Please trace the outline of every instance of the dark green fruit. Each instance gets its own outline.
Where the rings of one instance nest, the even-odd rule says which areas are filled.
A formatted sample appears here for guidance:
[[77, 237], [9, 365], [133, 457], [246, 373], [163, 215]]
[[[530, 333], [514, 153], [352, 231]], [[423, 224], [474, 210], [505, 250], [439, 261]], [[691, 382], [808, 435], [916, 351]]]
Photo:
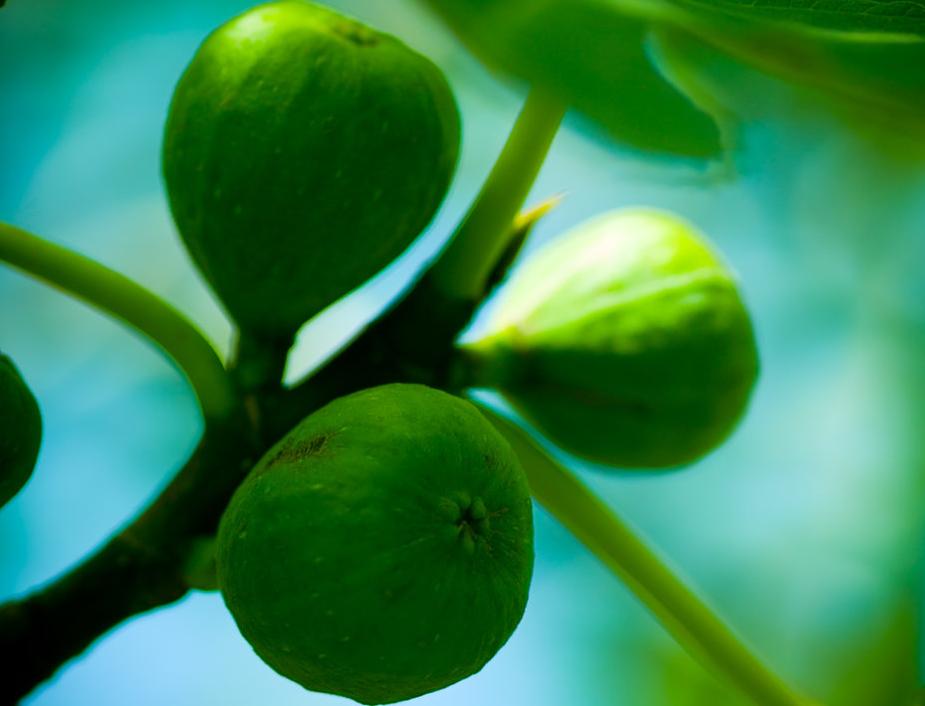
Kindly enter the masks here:
[[337, 400], [307, 418], [266, 454], [234, 496], [221, 521], [218, 537], [218, 577], [222, 594], [243, 635], [266, 664], [310, 690], [340, 694], [364, 703], [394, 703], [445, 687], [478, 671], [506, 643], [525, 609], [533, 562], [531, 500], [522, 469], [508, 444], [470, 403], [424, 386], [394, 384], [367, 390]]
[[171, 208], [183, 240], [196, 263], [240, 327], [266, 336], [288, 336], [314, 315], [370, 278], [406, 249], [430, 221], [445, 194], [455, 166], [459, 142], [458, 110], [440, 70], [398, 40], [320, 6], [298, 1], [264, 4], [226, 23], [205, 40], [177, 85], [166, 126], [163, 167]]
[[34, 468], [40, 446], [42, 431], [41, 415], [37, 402], [10, 358], [0, 353], [0, 506], [6, 504], [27, 482]]
[[607, 214], [577, 228], [530, 258], [503, 289], [488, 335], [468, 348], [489, 384], [499, 387], [516, 408], [553, 441], [575, 455], [613, 466], [648, 468], [669, 467], [688, 463], [707, 453], [727, 437], [744, 411], [759, 369], [753, 328], [731, 271], [691, 226], [669, 214], [641, 209]]

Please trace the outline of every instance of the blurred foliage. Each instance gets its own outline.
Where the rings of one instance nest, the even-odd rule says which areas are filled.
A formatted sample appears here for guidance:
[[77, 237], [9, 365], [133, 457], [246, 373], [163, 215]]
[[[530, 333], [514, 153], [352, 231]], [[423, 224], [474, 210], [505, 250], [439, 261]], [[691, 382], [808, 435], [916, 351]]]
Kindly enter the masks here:
[[925, 4], [913, 0], [679, 0], [672, 0], [696, 10], [713, 14], [724, 13], [754, 20], [771, 19], [793, 24], [802, 24], [823, 29], [828, 29], [925, 35]]
[[[925, 4], [876, 0], [820, 3], [815, 1], [668, 0], [425, 0], [487, 65], [556, 94], [607, 129], [617, 141], [647, 151], [700, 158], [717, 156], [721, 147], [720, 130], [723, 120], [743, 107], [726, 97], [724, 102], [709, 82], [699, 82], [693, 89], [682, 79], [685, 96], [659, 71], [647, 43], [650, 31], [660, 32], [663, 49], [671, 50], [672, 75], [699, 72], [703, 67], [703, 44], [743, 62], [819, 92], [839, 110], [848, 108], [875, 127], [925, 133]], [[721, 102], [730, 112], [717, 110]]]
[[620, 11], [619, 3], [578, 0], [555, 1], [513, 0], [498, 2], [459, 0], [434, 0], [429, 4], [455, 29], [469, 48], [487, 64], [548, 90], [605, 127], [618, 140], [644, 150], [696, 157], [716, 156], [721, 150], [720, 134], [710, 117], [704, 114], [659, 74], [643, 46], [649, 25]]

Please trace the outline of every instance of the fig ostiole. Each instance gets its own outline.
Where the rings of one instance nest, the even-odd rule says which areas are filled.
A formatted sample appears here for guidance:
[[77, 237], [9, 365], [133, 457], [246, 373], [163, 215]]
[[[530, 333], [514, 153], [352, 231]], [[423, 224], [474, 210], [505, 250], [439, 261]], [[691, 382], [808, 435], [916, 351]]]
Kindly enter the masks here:
[[734, 276], [718, 254], [686, 221], [656, 210], [630, 209], [605, 214], [574, 229], [528, 258], [500, 290], [485, 335], [463, 348], [484, 384], [499, 389], [511, 404], [547, 437], [568, 452], [601, 464], [627, 468], [665, 468], [687, 464], [706, 454], [728, 436], [744, 412], [758, 372], [758, 356], [752, 325]]
[[38, 456], [42, 434], [42, 419], [37, 401], [16, 367], [8, 356], [0, 354], [0, 506], [4, 505], [22, 489], [31, 476]]
[[445, 195], [456, 164], [460, 132], [457, 106], [439, 68], [398, 40], [316, 4], [295, 0], [258, 6], [218, 28], [201, 45], [177, 85], [167, 119], [163, 152], [163, 171], [173, 218], [192, 258], [233, 319], [243, 329], [265, 338], [287, 338], [310, 318], [372, 277], [405, 250], [428, 224]]
[[511, 447], [470, 402], [420, 385], [391, 384], [342, 397], [309, 416], [264, 456], [235, 494], [221, 520], [217, 542], [218, 581], [222, 595], [241, 632], [261, 658], [276, 671], [310, 690], [342, 695], [368, 704], [393, 703], [446, 687], [478, 671], [503, 646], [521, 619], [527, 600], [533, 560], [531, 499], [523, 471]]

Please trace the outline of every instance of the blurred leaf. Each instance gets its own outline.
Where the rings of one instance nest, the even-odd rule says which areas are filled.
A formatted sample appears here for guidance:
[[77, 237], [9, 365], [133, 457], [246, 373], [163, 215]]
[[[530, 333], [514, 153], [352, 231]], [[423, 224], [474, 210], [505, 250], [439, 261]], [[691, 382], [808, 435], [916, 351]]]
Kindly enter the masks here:
[[[701, 158], [717, 156], [722, 150], [718, 125], [732, 122], [721, 96], [711, 95], [708, 82], [691, 80], [704, 53], [695, 43], [702, 42], [740, 62], [809, 89], [862, 129], [913, 135], [925, 135], [925, 0], [658, 0], [425, 0], [485, 63], [505, 73], [546, 88], [607, 129], [616, 140], [642, 150]], [[670, 54], [669, 76], [681, 84], [680, 88], [666, 79], [647, 50], [646, 39], [655, 28], [663, 55]], [[685, 69], [685, 52], [690, 52], [693, 68]]]
[[[730, 71], [727, 59], [725, 66], [722, 53], [791, 83], [811, 90], [817, 97], [863, 132], [906, 138], [915, 144], [925, 131], [925, 39], [797, 30], [789, 31], [740, 25], [736, 28], [714, 25], [699, 28], [700, 39], [667, 27], [656, 30], [658, 54], [675, 80], [700, 103], [707, 104], [714, 113], [722, 107], [739, 114], [748, 109], [749, 96], [736, 96], [726, 79]], [[918, 148], [908, 155], [921, 159], [925, 152]]]
[[696, 11], [721, 12], [753, 20], [771, 20], [798, 23], [823, 29], [910, 34], [925, 35], [925, 3], [917, 0], [675, 0], [678, 4], [686, 6]]
[[[425, 0], [453, 29], [472, 52], [491, 67], [535, 85], [540, 85], [601, 125], [617, 140], [640, 150], [700, 158], [716, 157], [722, 152], [720, 133], [715, 121], [684, 96], [659, 73], [644, 47], [649, 27], [632, 6], [616, 0]], [[666, 6], [653, 3], [652, 9], [669, 10]]]

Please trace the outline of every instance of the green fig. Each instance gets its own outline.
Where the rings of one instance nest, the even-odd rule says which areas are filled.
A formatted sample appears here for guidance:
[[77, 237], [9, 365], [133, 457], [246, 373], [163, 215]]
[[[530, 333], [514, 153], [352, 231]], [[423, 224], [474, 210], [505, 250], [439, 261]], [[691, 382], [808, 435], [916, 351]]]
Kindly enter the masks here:
[[310, 690], [338, 694], [367, 704], [393, 703], [446, 687], [478, 671], [504, 644], [517, 626], [526, 604], [533, 563], [531, 501], [525, 476], [511, 447], [471, 403], [425, 386], [390, 384], [338, 399], [308, 417], [264, 456], [233, 497], [221, 520], [217, 543], [218, 585], [243, 636], [270, 667]]
[[0, 353], [0, 506], [4, 505], [21, 490], [32, 474], [38, 455], [42, 432], [41, 414], [36, 400], [10, 358]]
[[176, 87], [166, 125], [162, 164], [171, 209], [181, 236], [197, 266], [241, 328], [266, 337], [288, 337], [308, 319], [376, 274], [408, 247], [430, 221], [446, 193], [457, 161], [460, 128], [456, 103], [440, 69], [396, 39], [318, 5], [291, 0], [258, 6], [217, 29], [201, 45]]
[[552, 441], [574, 455], [603, 464], [629, 468], [664, 468], [690, 463], [713, 449], [729, 435], [746, 408], [758, 371], [758, 358], [751, 320], [740, 296], [734, 276], [718, 255], [690, 225], [672, 215], [652, 210], [636, 209], [609, 213], [576, 228], [529, 258], [502, 289], [486, 336], [465, 348], [485, 385], [499, 388], [514, 407]]

